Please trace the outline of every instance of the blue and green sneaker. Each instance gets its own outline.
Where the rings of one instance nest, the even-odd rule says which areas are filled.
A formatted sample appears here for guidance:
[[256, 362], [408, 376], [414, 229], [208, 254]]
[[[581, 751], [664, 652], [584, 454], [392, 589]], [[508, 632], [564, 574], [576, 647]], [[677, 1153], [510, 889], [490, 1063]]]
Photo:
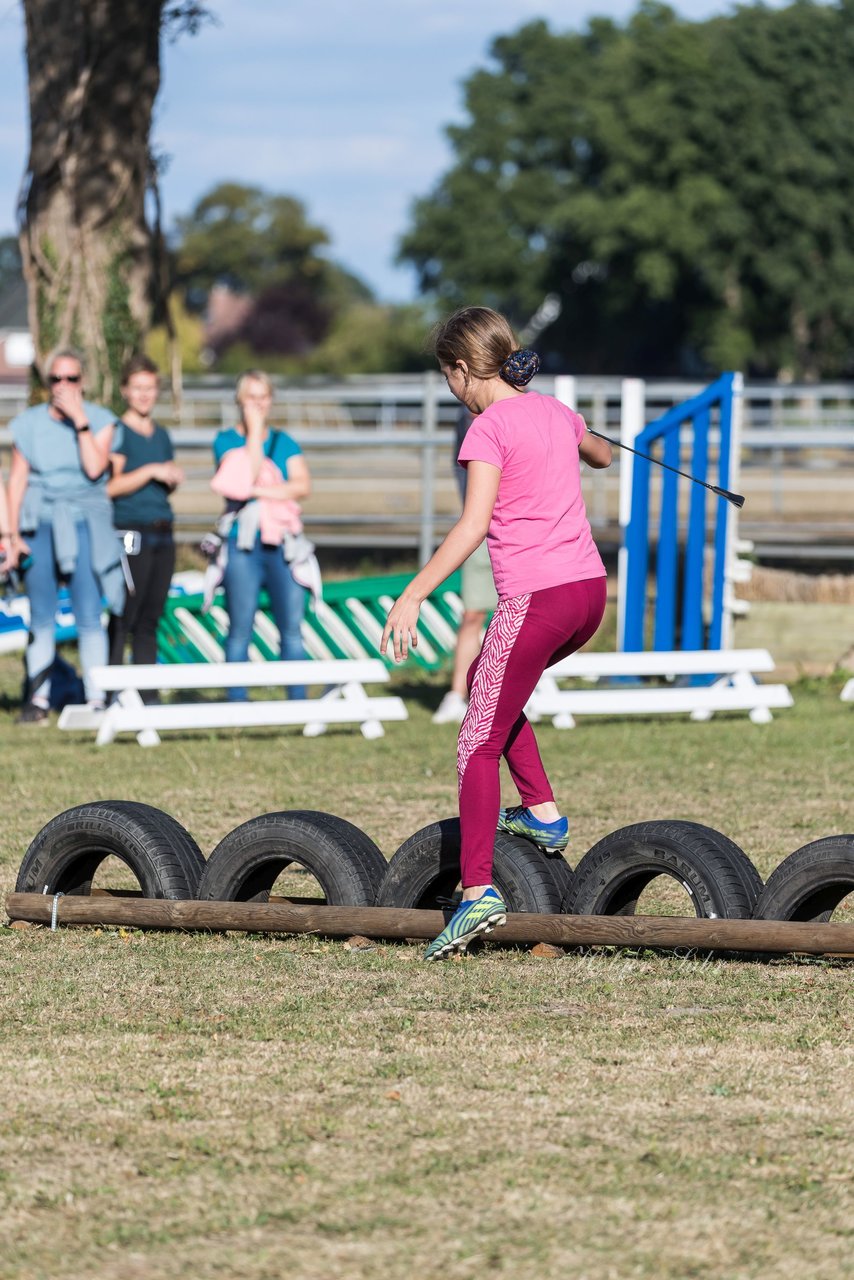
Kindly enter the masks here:
[[507, 906], [498, 893], [490, 887], [479, 899], [460, 903], [447, 925], [426, 950], [424, 958], [428, 960], [440, 960], [458, 951], [463, 951], [475, 937], [489, 933], [498, 926], [506, 923]]
[[565, 816], [552, 823], [543, 822], [536, 818], [527, 807], [521, 805], [500, 810], [497, 830], [529, 839], [547, 853], [561, 853], [567, 847], [569, 840], [568, 820]]

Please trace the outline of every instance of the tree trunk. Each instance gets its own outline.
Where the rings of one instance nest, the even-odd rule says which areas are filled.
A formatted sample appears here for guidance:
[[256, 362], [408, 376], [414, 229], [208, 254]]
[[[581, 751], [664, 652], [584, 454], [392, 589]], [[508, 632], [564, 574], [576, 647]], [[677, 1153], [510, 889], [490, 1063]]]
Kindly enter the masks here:
[[51, 348], [69, 345], [81, 351], [86, 362], [86, 384], [89, 395], [109, 403], [118, 395], [119, 372], [125, 359], [141, 345], [149, 325], [153, 288], [153, 234], [146, 220], [145, 199], [151, 173], [149, 139], [152, 111], [160, 80], [160, 33], [164, 0], [76, 0], [23, 0], [26, 20], [30, 118], [30, 153], [20, 201], [21, 249], [28, 289], [30, 325], [39, 367]]

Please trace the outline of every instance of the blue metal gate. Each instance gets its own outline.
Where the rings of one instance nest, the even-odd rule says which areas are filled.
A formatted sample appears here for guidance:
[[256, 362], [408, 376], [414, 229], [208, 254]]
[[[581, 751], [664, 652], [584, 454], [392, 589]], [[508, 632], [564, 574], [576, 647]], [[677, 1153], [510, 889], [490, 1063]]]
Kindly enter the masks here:
[[[699, 485], [691, 485], [684, 549], [680, 545], [679, 506], [680, 487], [690, 483], [669, 471], [661, 470], [660, 507], [657, 539], [653, 538], [650, 497], [652, 464], [644, 458], [633, 457], [630, 515], [624, 538], [626, 583], [622, 649], [637, 652], [651, 647], [659, 651], [716, 649], [728, 644], [725, 625], [727, 605], [727, 561], [731, 553], [733, 514], [728, 503]], [[730, 489], [734, 457], [732, 444], [735, 400], [741, 389], [741, 375], [727, 372], [698, 395], [672, 408], [644, 428], [629, 445], [660, 459], [669, 466], [687, 470], [700, 479]], [[712, 548], [711, 587], [708, 619], [704, 611], [707, 542]], [[656, 541], [654, 608], [650, 617], [649, 573], [652, 541]], [[710, 477], [710, 436], [715, 426], [719, 436], [716, 478]], [[680, 460], [686, 427], [692, 431], [690, 464]], [[707, 541], [707, 503], [713, 504], [710, 537]]]

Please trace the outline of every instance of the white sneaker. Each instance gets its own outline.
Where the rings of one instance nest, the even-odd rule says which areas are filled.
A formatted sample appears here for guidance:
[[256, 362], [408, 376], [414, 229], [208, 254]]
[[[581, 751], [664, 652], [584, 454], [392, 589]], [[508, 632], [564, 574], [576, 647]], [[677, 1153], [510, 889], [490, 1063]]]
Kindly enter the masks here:
[[462, 696], [455, 692], [449, 691], [444, 696], [432, 719], [433, 724], [456, 723], [461, 723], [467, 710], [467, 702]]

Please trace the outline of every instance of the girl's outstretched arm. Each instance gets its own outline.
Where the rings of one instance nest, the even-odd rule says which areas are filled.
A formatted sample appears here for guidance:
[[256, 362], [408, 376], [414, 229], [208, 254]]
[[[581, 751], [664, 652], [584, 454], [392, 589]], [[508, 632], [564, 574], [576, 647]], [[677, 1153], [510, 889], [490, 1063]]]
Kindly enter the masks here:
[[613, 457], [611, 446], [608, 442], [600, 437], [592, 435], [587, 430], [578, 446], [580, 458], [590, 466], [596, 469], [607, 468], [611, 463]]
[[407, 587], [389, 611], [380, 645], [380, 653], [385, 655], [389, 639], [393, 637], [393, 653], [396, 662], [405, 661], [410, 644], [417, 646], [417, 623], [421, 602], [469, 557], [486, 536], [496, 499], [501, 475], [501, 469], [487, 462], [471, 461], [468, 465], [468, 474], [465, 505], [461, 516], [428, 562]]

